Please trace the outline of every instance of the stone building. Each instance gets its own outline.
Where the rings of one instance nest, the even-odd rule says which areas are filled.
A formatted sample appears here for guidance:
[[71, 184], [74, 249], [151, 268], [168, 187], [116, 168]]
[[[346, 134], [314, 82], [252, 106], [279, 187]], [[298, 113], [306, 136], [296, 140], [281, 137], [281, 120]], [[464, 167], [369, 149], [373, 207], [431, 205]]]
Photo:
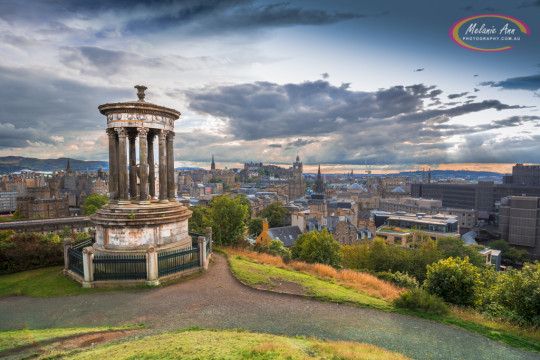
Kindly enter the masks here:
[[535, 260], [540, 260], [540, 197], [529, 197], [514, 196], [502, 199], [499, 214], [499, 230], [503, 239], [516, 248], [527, 250]]
[[297, 154], [296, 160], [293, 164], [292, 171], [292, 175], [290, 179], [288, 184], [289, 188], [288, 197], [289, 195], [289, 201], [292, 201], [303, 196], [305, 193], [305, 184], [303, 176], [303, 165], [298, 155]]

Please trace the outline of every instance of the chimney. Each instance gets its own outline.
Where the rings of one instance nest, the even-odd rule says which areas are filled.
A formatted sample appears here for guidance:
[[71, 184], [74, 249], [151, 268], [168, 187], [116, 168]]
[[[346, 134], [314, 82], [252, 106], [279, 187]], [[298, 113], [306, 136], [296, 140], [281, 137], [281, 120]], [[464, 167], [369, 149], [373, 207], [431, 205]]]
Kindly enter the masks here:
[[266, 217], [263, 222], [263, 233], [268, 232], [269, 228], [268, 221]]

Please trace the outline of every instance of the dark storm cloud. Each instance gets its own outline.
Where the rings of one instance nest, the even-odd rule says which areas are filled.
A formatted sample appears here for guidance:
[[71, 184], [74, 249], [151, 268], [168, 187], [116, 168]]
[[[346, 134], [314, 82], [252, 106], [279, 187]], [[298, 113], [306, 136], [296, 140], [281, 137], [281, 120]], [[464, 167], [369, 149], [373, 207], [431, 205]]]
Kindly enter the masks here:
[[[0, 117], [1, 135], [10, 134], [17, 138], [32, 141], [50, 142], [50, 136], [64, 136], [71, 131], [76, 132], [95, 129], [103, 129], [106, 123], [104, 117], [97, 112], [97, 106], [113, 99], [122, 100], [128, 96], [135, 97], [135, 91], [110, 89], [82, 84], [75, 81], [61, 79], [47, 75], [37, 70], [27, 70], [15, 68], [0, 67]], [[2, 140], [2, 145], [7, 144]]]
[[329, 74], [327, 73], [322, 73], [321, 76], [324, 80], [325, 79], [329, 78]]
[[286, 149], [290, 149], [298, 147], [302, 147], [313, 143], [317, 142], [317, 140], [310, 140], [302, 139], [298, 138], [297, 140], [290, 142], [287, 144]]
[[[348, 85], [334, 86], [324, 81], [281, 85], [265, 82], [227, 86], [190, 91], [186, 94], [191, 110], [218, 118], [225, 122], [228, 135], [251, 144], [274, 138], [289, 139], [284, 150], [291, 150], [297, 146], [309, 150], [313, 143], [310, 137], [320, 137], [310, 161], [343, 164], [362, 164], [369, 158], [373, 163], [390, 164], [424, 162], [446, 162], [452, 160], [447, 151], [453, 145], [444, 141], [455, 135], [468, 136], [481, 135], [487, 131], [520, 126], [527, 122], [538, 122], [539, 117], [515, 116], [481, 125], [451, 125], [450, 120], [454, 117], [491, 109], [499, 110], [518, 109], [522, 106], [504, 104], [497, 100], [489, 100], [454, 106], [446, 105], [439, 109], [429, 111], [422, 102], [442, 93], [439, 89], [421, 84], [410, 86], [396, 86], [371, 92], [352, 91]], [[293, 136], [298, 140], [290, 140]]]
[[64, 47], [60, 48], [60, 61], [65, 65], [71, 68], [77, 69], [84, 73], [112, 75], [123, 72], [128, 72], [130, 68], [136, 66], [154, 68], [152, 67], [176, 69], [176, 66], [160, 58], [146, 58], [137, 54], [121, 51], [108, 50], [99, 47], [89, 46], [83, 46], [79, 47]]
[[283, 146], [280, 144], [269, 144], [268, 147], [273, 148], [280, 148]]
[[346, 20], [367, 17], [363, 14], [345, 12], [331, 12], [315, 9], [305, 9], [293, 6], [286, 2], [279, 2], [261, 5], [254, 1], [210, 1], [204, 2], [195, 1], [173, 2], [161, 7], [164, 11], [156, 12], [152, 15], [126, 22], [125, 29], [130, 32], [137, 33], [160, 30], [161, 32], [164, 28], [181, 27], [190, 27], [191, 33], [211, 33], [269, 27], [276, 27], [300, 25], [323, 25], [332, 24]]
[[449, 99], [453, 99], [457, 98], [462, 97], [468, 94], [468, 92], [462, 92], [464, 93], [454, 94], [449, 94], [448, 97]]
[[403, 113], [417, 112], [421, 107], [423, 98], [429, 98], [432, 87], [418, 85], [406, 87], [397, 86], [372, 92], [360, 92], [348, 90], [348, 85], [334, 86], [325, 81], [320, 81], [281, 85], [265, 82], [217, 87], [186, 92], [190, 108], [200, 113], [207, 114], [227, 120], [230, 133], [241, 139], [249, 140], [280, 137], [292, 135], [318, 136], [349, 124], [361, 125], [367, 118], [387, 118]]
[[530, 90], [534, 91], [540, 89], [540, 74], [534, 75], [519, 77], [510, 78], [499, 82], [489, 81], [480, 83], [480, 85], [486, 86], [497, 87], [504, 89], [515, 90], [513, 89]]

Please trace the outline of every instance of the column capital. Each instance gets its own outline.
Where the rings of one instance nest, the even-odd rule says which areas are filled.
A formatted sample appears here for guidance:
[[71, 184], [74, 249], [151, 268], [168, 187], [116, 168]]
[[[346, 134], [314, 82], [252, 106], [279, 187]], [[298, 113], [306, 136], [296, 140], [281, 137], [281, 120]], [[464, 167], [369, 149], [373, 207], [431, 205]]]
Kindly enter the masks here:
[[173, 131], [167, 131], [166, 137], [167, 135], [167, 140], [174, 140], [175, 136], [175, 132]]
[[162, 140], [166, 140], [167, 132], [168, 131], [163, 130], [159, 130], [158, 135], [159, 139]]
[[125, 128], [121, 127], [122, 128], [114, 128], [114, 129], [117, 133], [119, 137], [124, 137], [124, 139], [127, 135], [127, 132]]
[[147, 136], [149, 131], [148, 128], [142, 127], [141, 127], [137, 128], [137, 129], [139, 136], [144, 137], [146, 137]]
[[116, 132], [115, 129], [111, 128], [107, 128], [106, 131], [107, 135], [112, 138], [114, 138], [116, 136]]

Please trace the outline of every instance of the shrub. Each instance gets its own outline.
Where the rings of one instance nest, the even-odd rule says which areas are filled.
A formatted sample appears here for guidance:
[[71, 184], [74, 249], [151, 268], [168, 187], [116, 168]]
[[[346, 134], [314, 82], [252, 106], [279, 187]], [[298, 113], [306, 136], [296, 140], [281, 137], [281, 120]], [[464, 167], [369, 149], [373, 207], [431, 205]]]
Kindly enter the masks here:
[[427, 266], [427, 278], [424, 284], [426, 291], [431, 294], [439, 296], [446, 301], [453, 304], [461, 306], [473, 306], [476, 300], [476, 296], [475, 292], [479, 275], [477, 268], [472, 265], [466, 257], [463, 261], [459, 258], [455, 259], [451, 257]]
[[59, 265], [63, 263], [63, 245], [58, 236], [53, 234], [43, 235], [32, 233], [22, 233], [20, 234], [12, 234], [8, 236], [1, 236], [0, 247], [0, 272], [3, 273], [21, 271], [47, 266], [55, 265]]
[[429, 294], [423, 290], [419, 289], [413, 289], [405, 292], [393, 301], [393, 305], [396, 307], [424, 313], [442, 315], [446, 314], [450, 311], [443, 300], [436, 296]]
[[292, 252], [293, 257], [310, 263], [319, 263], [329, 265], [337, 268], [341, 267], [341, 260], [340, 245], [326, 229], [323, 229], [320, 233], [316, 230], [312, 232], [301, 234], [298, 238]]
[[393, 274], [394, 278], [393, 281], [396, 285], [410, 289], [415, 289], [419, 288], [419, 283], [415, 277], [408, 274], [409, 273], [404, 273], [397, 271], [397, 272]]
[[540, 326], [540, 264], [537, 260], [534, 264], [526, 263], [521, 272], [512, 269], [499, 275], [499, 280], [493, 292], [493, 304], [489, 307], [492, 314], [505, 316], [516, 323], [529, 325], [532, 324]]

